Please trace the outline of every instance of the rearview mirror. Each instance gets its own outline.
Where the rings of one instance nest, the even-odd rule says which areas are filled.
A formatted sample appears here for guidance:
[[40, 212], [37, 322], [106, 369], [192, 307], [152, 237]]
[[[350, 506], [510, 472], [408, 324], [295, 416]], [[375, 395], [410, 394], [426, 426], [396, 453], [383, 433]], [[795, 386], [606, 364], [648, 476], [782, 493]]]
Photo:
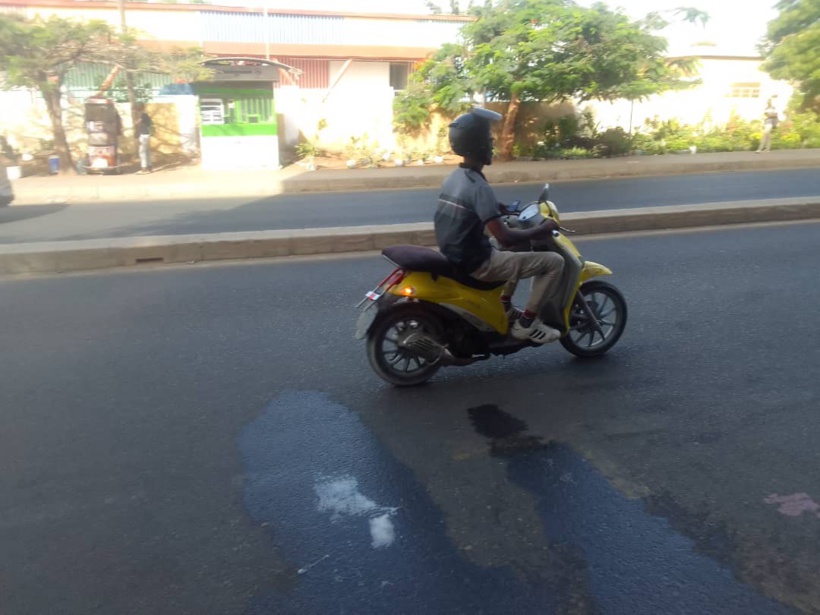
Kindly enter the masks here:
[[549, 199], [549, 190], [550, 186], [549, 183], [545, 183], [541, 194], [539, 197], [538, 202], [540, 203], [547, 202]]

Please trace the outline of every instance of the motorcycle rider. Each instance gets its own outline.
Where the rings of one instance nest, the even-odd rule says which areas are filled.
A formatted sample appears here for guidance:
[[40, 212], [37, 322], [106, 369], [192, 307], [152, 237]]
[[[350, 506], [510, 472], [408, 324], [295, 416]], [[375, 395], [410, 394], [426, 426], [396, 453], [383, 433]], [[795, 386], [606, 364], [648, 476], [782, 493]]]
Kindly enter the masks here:
[[[498, 202], [482, 171], [484, 166], [493, 164], [493, 140], [490, 123], [502, 120], [502, 115], [483, 108], [475, 108], [450, 123], [449, 138], [453, 152], [464, 158], [463, 162], [443, 183], [434, 220], [437, 240], [440, 250], [457, 269], [478, 280], [487, 282], [506, 281], [501, 300], [513, 323], [509, 332], [517, 339], [543, 344], [557, 340], [562, 335], [559, 331], [540, 322], [537, 317], [540, 308], [558, 288], [564, 266], [563, 257], [555, 252], [511, 251], [504, 250], [526, 243], [558, 228], [556, 221], [549, 220], [535, 229], [510, 229], [501, 219], [506, 212], [503, 205]], [[522, 313], [513, 307], [511, 301], [519, 279], [533, 278], [532, 290]], [[496, 241], [495, 246], [485, 232], [485, 227]]]

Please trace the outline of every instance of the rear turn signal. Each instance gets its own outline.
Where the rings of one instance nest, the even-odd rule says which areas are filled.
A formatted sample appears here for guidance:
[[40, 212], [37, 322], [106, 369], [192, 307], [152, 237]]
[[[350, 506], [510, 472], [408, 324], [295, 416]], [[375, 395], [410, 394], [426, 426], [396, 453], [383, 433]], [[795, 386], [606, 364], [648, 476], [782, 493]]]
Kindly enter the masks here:
[[401, 294], [408, 297], [414, 296], [416, 294], [416, 290], [414, 287], [410, 286], [407, 286], [403, 288], [402, 287]]

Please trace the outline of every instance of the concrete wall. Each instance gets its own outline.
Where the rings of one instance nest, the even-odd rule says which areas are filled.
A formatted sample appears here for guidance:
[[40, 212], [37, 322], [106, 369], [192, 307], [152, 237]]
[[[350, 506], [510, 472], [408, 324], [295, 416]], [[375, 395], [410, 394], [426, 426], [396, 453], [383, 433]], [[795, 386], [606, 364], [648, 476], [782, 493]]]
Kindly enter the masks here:
[[169, 149], [166, 153], [194, 158], [199, 155], [200, 148], [198, 96], [160, 96], [155, 98], [153, 102], [147, 106], [149, 113], [153, 113], [151, 109], [162, 110], [163, 115], [167, 113], [167, 119], [153, 115], [155, 124], [155, 137]]
[[[0, 133], [7, 137], [11, 145], [21, 153], [38, 154], [44, 153], [45, 143], [54, 140], [51, 123], [44, 103], [35, 92], [26, 90], [0, 91], [0, 108], [3, 112], [0, 116]], [[151, 147], [157, 154], [175, 157], [196, 155], [196, 143], [190, 143], [190, 130], [184, 129], [191, 123], [191, 115], [196, 103], [186, 100], [149, 103], [146, 107], [154, 122], [154, 136]], [[88, 142], [84, 122], [84, 107], [82, 101], [63, 98], [64, 113], [63, 118], [69, 143], [76, 155], [85, 151]], [[131, 129], [130, 107], [126, 104], [116, 104], [127, 137]], [[132, 139], [121, 139], [120, 151], [127, 154], [133, 153]]]
[[[292, 148], [301, 141], [314, 139], [319, 121], [324, 120], [328, 126], [320, 133], [320, 147], [339, 153], [350, 143], [351, 137], [362, 138], [367, 137], [370, 142], [378, 143], [380, 148], [391, 149], [395, 146], [392, 123], [392, 107], [394, 92], [389, 86], [389, 62], [352, 62], [332, 90], [304, 90], [291, 86], [281, 85], [276, 92], [276, 110], [282, 121], [280, 125], [280, 137], [284, 148]], [[332, 84], [344, 65], [342, 61], [331, 61], [330, 66], [330, 80]]]
[[219, 171], [224, 170], [271, 169], [279, 169], [279, 151], [278, 138], [274, 136], [229, 136], [224, 137], [205, 137], [201, 139], [202, 169]]
[[[685, 124], [698, 124], [705, 121], [707, 125], [724, 125], [732, 115], [748, 120], [760, 120], [768, 98], [777, 93], [781, 109], [787, 104], [794, 90], [788, 83], [774, 80], [760, 69], [761, 63], [758, 59], [701, 59], [699, 74], [702, 84], [687, 90], [669, 92], [641, 101], [636, 101], [633, 109], [630, 101], [622, 100], [609, 103], [591, 101], [588, 105], [595, 110], [596, 117], [604, 128], [618, 126], [629, 129], [631, 112], [633, 128], [638, 129], [648, 120], [655, 118], [662, 120], [675, 119]], [[759, 96], [754, 98], [732, 98], [732, 85], [738, 83], [755, 83], [760, 85]]]
[[[364, 95], [373, 90], [381, 90], [390, 84], [390, 62], [373, 62], [353, 61], [344, 72], [334, 88], [334, 92], [346, 92], [355, 91], [360, 92]], [[331, 84], [336, 80], [345, 65], [345, 61], [329, 61], [330, 68], [329, 75]]]

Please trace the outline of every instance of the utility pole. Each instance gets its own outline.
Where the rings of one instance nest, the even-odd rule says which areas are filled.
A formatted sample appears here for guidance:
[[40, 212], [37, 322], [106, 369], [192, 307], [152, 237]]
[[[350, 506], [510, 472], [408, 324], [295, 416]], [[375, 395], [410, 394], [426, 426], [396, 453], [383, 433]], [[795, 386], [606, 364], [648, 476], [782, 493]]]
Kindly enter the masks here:
[[269, 34], [268, 11], [268, 0], [263, 0], [263, 31], [264, 35], [265, 55], [266, 60], [270, 61], [270, 47]]

